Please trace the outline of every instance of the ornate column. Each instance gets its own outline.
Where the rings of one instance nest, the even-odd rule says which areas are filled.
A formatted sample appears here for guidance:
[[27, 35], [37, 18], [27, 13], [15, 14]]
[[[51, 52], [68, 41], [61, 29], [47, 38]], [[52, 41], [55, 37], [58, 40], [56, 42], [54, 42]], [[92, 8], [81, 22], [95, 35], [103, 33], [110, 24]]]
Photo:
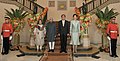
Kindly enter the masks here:
[[83, 46], [84, 48], [88, 48], [90, 45], [89, 35], [87, 34], [83, 34]]

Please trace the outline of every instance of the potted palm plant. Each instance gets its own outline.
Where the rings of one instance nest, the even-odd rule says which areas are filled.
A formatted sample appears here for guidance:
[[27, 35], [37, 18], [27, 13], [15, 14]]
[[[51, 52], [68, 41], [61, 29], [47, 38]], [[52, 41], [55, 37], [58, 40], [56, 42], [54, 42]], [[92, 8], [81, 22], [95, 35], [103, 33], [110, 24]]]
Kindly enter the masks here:
[[23, 31], [23, 29], [25, 25], [25, 21], [24, 18], [29, 14], [25, 11], [23, 11], [23, 8], [19, 9], [12, 9], [12, 7], [10, 11], [6, 9], [5, 8], [6, 13], [11, 19], [11, 21], [10, 21], [13, 27], [14, 31], [14, 33], [15, 33], [13, 38], [14, 42], [14, 45], [19, 45], [20, 41], [20, 37], [19, 33], [22, 29]]
[[109, 51], [107, 51], [106, 50], [108, 50], [108, 42], [104, 41], [107, 40], [106, 35], [106, 31], [105, 33], [108, 23], [110, 23], [110, 18], [119, 14], [118, 12], [114, 12], [115, 8], [114, 10], [113, 8], [109, 10], [109, 8], [107, 6], [104, 11], [102, 11], [99, 9], [97, 9], [96, 14], [96, 15], [98, 18], [95, 23], [98, 29], [101, 31], [102, 35], [102, 45], [100, 50], [102, 50], [100, 51], [104, 50], [107, 52]]

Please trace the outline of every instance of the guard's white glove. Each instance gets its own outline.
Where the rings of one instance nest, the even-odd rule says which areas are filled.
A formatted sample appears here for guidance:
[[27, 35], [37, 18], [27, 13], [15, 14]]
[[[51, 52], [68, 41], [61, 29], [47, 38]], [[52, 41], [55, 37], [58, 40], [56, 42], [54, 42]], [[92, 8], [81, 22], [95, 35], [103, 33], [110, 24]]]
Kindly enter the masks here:
[[3, 35], [1, 35], [1, 39], [3, 42]]
[[3, 51], [3, 35], [1, 35], [1, 54]]
[[111, 38], [108, 36], [107, 37], [107, 38], [110, 42]]
[[11, 37], [10, 35], [9, 40], [12, 40], [12, 36]]

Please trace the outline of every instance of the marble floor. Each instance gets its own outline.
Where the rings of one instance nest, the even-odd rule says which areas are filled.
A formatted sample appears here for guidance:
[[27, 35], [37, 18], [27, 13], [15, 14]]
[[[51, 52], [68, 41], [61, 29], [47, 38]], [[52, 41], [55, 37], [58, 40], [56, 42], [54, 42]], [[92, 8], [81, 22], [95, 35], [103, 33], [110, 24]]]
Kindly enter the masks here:
[[[1, 55], [0, 53], [0, 61], [40, 61], [38, 60], [42, 57], [34, 56], [27, 56], [17, 57], [16, 55], [20, 54], [20, 52], [18, 51], [9, 51], [11, 52], [7, 55]], [[98, 54], [96, 55], [99, 56], [101, 57], [98, 59], [97, 59], [90, 57], [74, 57], [74, 61], [120, 61], [120, 46], [118, 46], [117, 51], [117, 53], [119, 57], [118, 58], [114, 58], [110, 57], [108, 53], [102, 52], [101, 52]]]

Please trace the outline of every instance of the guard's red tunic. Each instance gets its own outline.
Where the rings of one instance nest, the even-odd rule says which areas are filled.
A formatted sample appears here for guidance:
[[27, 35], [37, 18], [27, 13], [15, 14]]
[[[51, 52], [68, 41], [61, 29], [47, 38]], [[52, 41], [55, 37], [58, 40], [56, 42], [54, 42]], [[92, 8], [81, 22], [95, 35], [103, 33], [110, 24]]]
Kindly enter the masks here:
[[109, 38], [116, 39], [117, 39], [117, 37], [119, 34], [118, 24], [109, 23], [107, 27], [107, 34], [111, 37]]
[[3, 37], [9, 37], [12, 32], [13, 34], [13, 31], [12, 24], [8, 23], [3, 23], [2, 27]]

